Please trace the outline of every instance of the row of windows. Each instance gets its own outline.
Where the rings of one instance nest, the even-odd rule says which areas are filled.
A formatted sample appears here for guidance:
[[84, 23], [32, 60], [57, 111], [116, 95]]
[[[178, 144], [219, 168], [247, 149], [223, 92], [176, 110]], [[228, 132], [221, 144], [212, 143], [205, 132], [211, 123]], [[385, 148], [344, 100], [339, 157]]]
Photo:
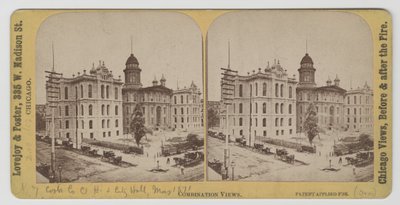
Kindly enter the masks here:
[[[370, 110], [369, 108], [365, 108], [364, 110], [364, 114], [370, 114]], [[357, 108], [353, 108], [353, 114], [356, 115], [357, 115]], [[362, 108], [359, 108], [359, 110], [358, 114], [361, 115], [362, 113]], [[350, 108], [347, 108], [347, 114], [350, 115], [351, 111], [350, 113]]]
[[[359, 96], [359, 101], [357, 101], [357, 97], [355, 94], [352, 99], [353, 99], [353, 104], [362, 104], [362, 96]], [[370, 104], [370, 96], [365, 96], [365, 104]], [[351, 104], [351, 97], [349, 96], [347, 96], [347, 104]]]
[[[276, 103], [275, 106], [275, 114], [284, 114], [284, 103], [278, 104], [280, 103]], [[263, 103], [262, 106], [262, 113], [265, 114], [267, 113], [267, 103]], [[239, 103], [239, 113], [242, 114], [243, 112], [243, 103]], [[254, 113], [258, 113], [258, 103], [255, 103], [254, 106]], [[288, 113], [291, 114], [292, 114], [292, 104], [289, 104], [288, 107]], [[253, 108], [251, 103], [250, 106], [250, 112], [253, 113]], [[236, 106], [237, 105], [233, 104], [234, 105], [233, 110], [234, 108], [234, 113], [236, 113]]]
[[[275, 118], [275, 127], [284, 126], [284, 118]], [[255, 127], [257, 127], [259, 126], [258, 122], [258, 118], [250, 118], [250, 125], [253, 126], [253, 120], [254, 122]], [[268, 119], [264, 118], [262, 120], [262, 127], [267, 127], [267, 120]], [[239, 117], [239, 125], [237, 126], [243, 126], [243, 118], [241, 117]], [[292, 118], [290, 118], [289, 117], [287, 126], [292, 126]], [[233, 118], [233, 125], [236, 126], [236, 120], [237, 119]], [[260, 125], [261, 127], [261, 124]]]
[[[107, 120], [107, 121], [103, 119], [102, 122], [102, 128], [110, 128], [110, 120]], [[83, 120], [81, 120], [81, 127], [79, 127], [79, 121], [76, 121], [76, 128], [79, 129], [85, 129], [85, 121]], [[69, 120], [65, 120], [65, 129], [69, 129], [70, 127], [70, 122]], [[93, 122], [94, 121], [90, 120], [88, 122], [88, 127], [89, 129], [93, 129]], [[115, 122], [115, 127], [118, 127], [119, 125], [118, 119], [116, 119]], [[63, 129], [62, 124], [63, 126], [62, 120], [60, 120], [60, 129]]]
[[[284, 97], [284, 86], [285, 85], [276, 83], [275, 86], [275, 97]], [[254, 86], [254, 95], [253, 94], [253, 84], [250, 84], [250, 96], [255, 96], [259, 96], [259, 94], [258, 83], [255, 83]], [[262, 96], [267, 96], [267, 83], [263, 83], [262, 86]], [[243, 97], [243, 86], [241, 83], [239, 86], [239, 97]], [[293, 96], [293, 89], [290, 85], [288, 90], [289, 96], [287, 97], [292, 98]]]
[[[364, 120], [363, 122], [361, 116], [359, 119], [359, 123], [367, 123], [371, 122], [371, 118], [369, 117], [364, 118]], [[357, 123], [357, 119], [355, 116], [353, 119], [354, 124], [355, 123]], [[347, 119], [347, 123], [350, 123], [351, 119], [350, 121], [351, 118], [348, 117]]]
[[[184, 95], [180, 95], [179, 100], [180, 98], [180, 104], [184, 104]], [[193, 102], [191, 103], [198, 103], [197, 101], [197, 97], [196, 95], [192, 95]], [[178, 104], [178, 96], [174, 96], [174, 104]], [[189, 95], [185, 95], [186, 97], [186, 104], [190, 103], [189, 102]]]
[[[110, 105], [105, 106], [104, 103], [101, 108], [101, 114], [103, 115], [107, 114], [108, 116], [110, 112]], [[92, 116], [93, 114], [93, 106], [90, 104], [88, 107], [88, 112], [89, 116]], [[84, 105], [81, 105], [80, 112], [81, 116], [84, 116], [85, 114], [85, 110]], [[65, 112], [65, 116], [69, 116], [69, 107], [70, 106], [66, 105], [64, 110]], [[117, 115], [119, 114], [118, 107], [116, 104], [115, 109], [115, 115]], [[59, 108], [59, 113], [61, 117], [62, 110], [61, 112], [61, 105]], [[76, 115], [78, 115], [78, 110], [76, 106], [75, 112], [76, 110]]]
[[[192, 117], [192, 122], [198, 122], [200, 121], [200, 117]], [[183, 117], [181, 117], [180, 121], [181, 123], [185, 123], [185, 118]], [[174, 122], [177, 123], [178, 123], [178, 118], [176, 117], [174, 117]], [[190, 118], [188, 116], [186, 122], [188, 123], [190, 122]]]
[[[276, 136], [280, 136], [279, 135], [280, 132], [282, 136], [283, 135], [285, 134], [284, 130], [276, 130]], [[263, 130], [263, 136], [266, 137], [267, 135], [267, 130]], [[239, 135], [242, 136], [243, 136], [243, 130], [239, 130]], [[289, 134], [293, 134], [293, 130], [291, 129], [289, 129]], [[254, 136], [257, 136], [257, 132], [258, 131], [254, 130]], [[234, 130], [232, 130], [232, 131], [234, 135]]]
[[[109, 98], [109, 88], [110, 86], [106, 85], [108, 86], [101, 85], [101, 98]], [[87, 90], [87, 96], [88, 98], [92, 98], [93, 96], [93, 89], [91, 84], [89, 84]], [[68, 99], [69, 97], [69, 89], [68, 87], [64, 87], [64, 99]], [[83, 85], [80, 85], [80, 98], [84, 98], [84, 90]], [[118, 99], [118, 89], [116, 86], [114, 89], [114, 98], [117, 99]], [[78, 98], [78, 88], [79, 87], [75, 86], [75, 90], [76, 98]], [[60, 97], [59, 97], [60, 99], [62, 98]]]
[[[197, 107], [193, 107], [193, 113], [191, 114], [194, 114], [198, 113], [199, 109]], [[182, 115], [186, 114], [184, 112], [184, 109], [183, 106], [180, 110], [180, 114]], [[174, 108], [174, 114], [177, 115], [178, 113], [178, 109], [176, 108]], [[186, 113], [188, 115], [190, 114], [189, 111], [189, 107], [186, 108]]]

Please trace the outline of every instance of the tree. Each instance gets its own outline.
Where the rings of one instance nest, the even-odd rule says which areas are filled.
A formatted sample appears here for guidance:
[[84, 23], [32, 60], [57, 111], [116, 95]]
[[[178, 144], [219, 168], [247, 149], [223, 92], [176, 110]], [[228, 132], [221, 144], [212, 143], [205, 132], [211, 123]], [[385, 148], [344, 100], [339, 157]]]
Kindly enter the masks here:
[[139, 104], [137, 104], [132, 115], [132, 119], [130, 125], [130, 129], [133, 135], [137, 145], [139, 146], [141, 140], [146, 133], [146, 129], [144, 125], [145, 123], [142, 111], [142, 106]]
[[38, 131], [42, 131], [46, 130], [46, 122], [45, 115], [44, 115], [41, 113], [37, 111], [36, 112], [36, 130]]
[[209, 108], [207, 113], [208, 125], [209, 128], [218, 126], [219, 122], [219, 117], [216, 110], [212, 108]]
[[373, 147], [373, 140], [372, 136], [371, 136], [367, 134], [361, 134], [359, 137], [359, 144], [363, 147], [369, 148]]
[[319, 134], [318, 127], [318, 120], [315, 106], [312, 102], [307, 109], [305, 122], [304, 123], [304, 130], [307, 135], [309, 142], [312, 146], [312, 142], [316, 135], [317, 136]]

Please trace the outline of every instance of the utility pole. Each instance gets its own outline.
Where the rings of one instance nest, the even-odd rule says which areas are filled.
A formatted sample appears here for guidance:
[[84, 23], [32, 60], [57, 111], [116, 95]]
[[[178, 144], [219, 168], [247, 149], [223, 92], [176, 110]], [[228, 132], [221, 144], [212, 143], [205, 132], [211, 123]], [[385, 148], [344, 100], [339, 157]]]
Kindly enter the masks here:
[[46, 78], [48, 79], [46, 82], [46, 93], [47, 103], [48, 107], [51, 109], [51, 133], [50, 131], [51, 139], [51, 161], [50, 174], [49, 179], [50, 177], [50, 182], [55, 182], [55, 109], [59, 100], [60, 88], [60, 84], [59, 79], [60, 81], [62, 74], [60, 73], [56, 73], [54, 70], [54, 66], [52, 70], [53, 71], [45, 71], [47, 74]]
[[223, 102], [224, 103], [226, 107], [225, 120], [226, 125], [225, 138], [224, 159], [224, 168], [222, 176], [223, 180], [226, 180], [228, 177], [228, 165], [229, 167], [228, 158], [228, 154], [229, 150], [228, 148], [230, 135], [229, 134], [229, 105], [231, 105], [233, 99], [235, 87], [234, 83], [234, 79], [237, 74], [237, 71], [233, 70], [231, 70], [229, 65], [228, 63], [228, 68], [221, 68], [222, 72], [221, 85], [221, 95]]

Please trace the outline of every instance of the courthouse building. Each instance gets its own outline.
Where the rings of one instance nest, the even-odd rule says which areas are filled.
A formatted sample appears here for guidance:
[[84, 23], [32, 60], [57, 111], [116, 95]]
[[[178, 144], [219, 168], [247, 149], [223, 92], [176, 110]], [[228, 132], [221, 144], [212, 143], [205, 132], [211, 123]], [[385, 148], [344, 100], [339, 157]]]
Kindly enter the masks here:
[[[265, 137], [293, 136], [296, 132], [296, 87], [297, 83], [294, 77], [289, 77], [287, 72], [280, 64], [279, 60], [275, 60], [272, 66], [268, 64], [265, 69], [258, 68], [258, 71], [249, 72], [248, 75], [237, 75], [233, 77], [234, 91], [232, 104], [228, 106], [228, 111], [229, 135], [235, 138], [244, 137], [248, 145], [252, 146], [256, 143], [260, 143]], [[220, 114], [221, 120], [221, 127], [226, 129], [226, 106], [222, 105]]]
[[343, 128], [344, 104], [344, 99], [346, 92], [346, 90], [340, 87], [340, 80], [337, 75], [333, 84], [330, 78], [326, 81], [326, 85], [318, 87], [315, 82], [315, 73], [316, 69], [312, 59], [307, 52], [300, 62], [300, 68], [298, 69], [299, 75], [299, 83], [296, 90], [297, 106], [297, 132], [304, 132], [303, 124], [305, 122], [307, 110], [311, 102], [314, 103], [317, 112], [318, 120], [318, 124], [320, 128], [329, 130], [334, 129], [339, 129]]
[[[80, 148], [83, 138], [99, 139], [114, 136], [118, 136], [122, 135], [122, 96], [121, 91], [123, 83], [121, 79], [114, 78], [112, 71], [107, 68], [104, 62], [99, 62], [97, 68], [93, 65], [88, 74], [84, 69], [82, 75], [79, 71], [77, 76], [74, 75], [70, 78], [61, 76], [57, 81], [59, 88], [58, 97], [56, 100], [54, 111], [55, 121], [55, 136], [62, 140], [71, 140], [76, 148]], [[51, 132], [52, 108], [46, 105], [46, 130], [48, 136]]]
[[363, 87], [359, 87], [356, 89], [347, 91], [345, 99], [345, 103], [344, 107], [345, 111], [345, 129], [352, 131], [356, 131], [368, 133], [372, 133], [373, 127], [373, 91], [366, 82]]
[[178, 89], [173, 91], [173, 101], [171, 105], [173, 111], [172, 116], [173, 120], [172, 124], [174, 129], [196, 129], [202, 127], [202, 106], [201, 93], [199, 88], [192, 82], [188, 88], [184, 87], [183, 89]]

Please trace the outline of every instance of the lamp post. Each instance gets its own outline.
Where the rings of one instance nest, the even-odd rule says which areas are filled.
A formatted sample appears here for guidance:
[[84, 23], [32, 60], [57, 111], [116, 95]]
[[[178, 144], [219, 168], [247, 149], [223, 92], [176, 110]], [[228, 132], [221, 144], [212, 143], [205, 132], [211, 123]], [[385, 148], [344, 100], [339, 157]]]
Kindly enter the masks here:
[[61, 184], [62, 180], [62, 175], [61, 174], [62, 170], [62, 166], [60, 164], [58, 167], [59, 177], [59, 181]]
[[234, 169], [236, 165], [234, 161], [231, 162], [232, 174], [232, 181], [234, 181]]

